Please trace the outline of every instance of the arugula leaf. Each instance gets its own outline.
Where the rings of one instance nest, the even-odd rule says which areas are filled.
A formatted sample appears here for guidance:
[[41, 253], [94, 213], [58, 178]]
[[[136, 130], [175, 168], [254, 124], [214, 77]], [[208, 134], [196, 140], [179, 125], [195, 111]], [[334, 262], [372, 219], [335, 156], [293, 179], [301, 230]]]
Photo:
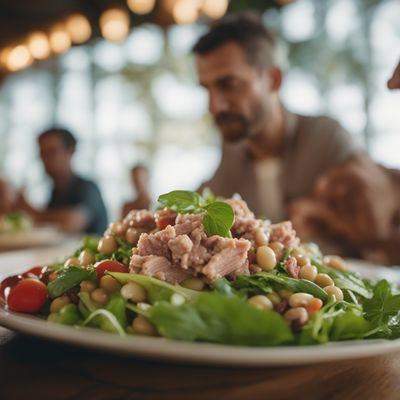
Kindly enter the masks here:
[[253, 276], [257, 277], [280, 284], [296, 292], [303, 292], [311, 294], [315, 297], [327, 302], [328, 297], [327, 293], [321, 288], [313, 282], [303, 279], [296, 279], [288, 277], [275, 275], [275, 274], [267, 272], [260, 272]]
[[122, 296], [117, 294], [112, 297], [107, 304], [105, 308], [115, 316], [119, 323], [123, 328], [127, 328], [126, 307], [127, 300], [122, 297]]
[[144, 275], [131, 273], [126, 273], [108, 272], [108, 274], [115, 278], [122, 284], [128, 283], [129, 281], [135, 282], [143, 286], [146, 290], [148, 298], [151, 304], [155, 303], [156, 301], [165, 300], [169, 301], [174, 293], [178, 293], [188, 300], [195, 300], [199, 296], [200, 292], [194, 290], [188, 289], [178, 285], [172, 285], [168, 283], [152, 277]]
[[211, 203], [205, 207], [206, 213], [203, 220], [203, 225], [206, 232], [209, 236], [218, 235], [223, 237], [227, 237], [234, 222], [234, 213], [232, 207], [228, 204], [220, 201]]
[[211, 284], [213, 289], [218, 293], [222, 295], [224, 295], [230, 297], [235, 295], [234, 289], [233, 288], [226, 278], [220, 278], [216, 280]]
[[280, 314], [272, 311], [268, 312], [258, 310], [250, 306], [243, 300], [237, 297], [228, 297], [215, 293], [202, 293], [196, 302], [192, 303], [187, 302], [177, 307], [165, 301], [156, 303], [150, 311], [148, 318], [157, 328], [161, 335], [172, 339], [194, 341], [204, 341], [236, 345], [261, 346], [289, 343], [293, 340], [293, 335], [287, 323]]
[[185, 191], [173, 191], [159, 196], [158, 200], [161, 205], [169, 208], [179, 213], [204, 213], [203, 225], [206, 232], [209, 236], [216, 235], [225, 237], [230, 235], [230, 230], [234, 221], [234, 213], [232, 207], [228, 204], [221, 201], [213, 201], [209, 199], [206, 202], [197, 192]]
[[365, 312], [365, 318], [377, 326], [387, 325], [391, 318], [397, 315], [400, 311], [400, 295], [393, 295], [389, 283], [385, 280], [380, 280], [375, 286], [372, 299], [368, 299], [362, 304]]
[[325, 273], [329, 275], [334, 281], [337, 287], [343, 290], [344, 289], [349, 290], [365, 298], [369, 298], [373, 295], [363, 280], [356, 274], [352, 272], [348, 271], [338, 271], [334, 269], [323, 264], [316, 259], [312, 258], [312, 265], [316, 266], [319, 272]]
[[64, 268], [58, 272], [58, 277], [54, 280], [48, 283], [47, 287], [50, 298], [58, 297], [62, 295], [79, 284], [84, 280], [88, 280], [95, 279], [97, 275], [95, 269], [91, 268], [87, 268], [72, 266], [68, 268]]
[[97, 309], [88, 316], [82, 325], [87, 326], [99, 327], [103, 330], [113, 333], [117, 333], [121, 336], [125, 336], [125, 332], [123, 328], [120, 324], [118, 320], [113, 313], [105, 309]]
[[259, 294], [265, 294], [270, 293], [275, 289], [271, 286], [271, 282], [269, 282], [264, 279], [260, 279], [254, 275], [253, 276], [239, 275], [233, 285], [233, 287], [237, 290], [242, 294], [246, 295], [248, 297]]

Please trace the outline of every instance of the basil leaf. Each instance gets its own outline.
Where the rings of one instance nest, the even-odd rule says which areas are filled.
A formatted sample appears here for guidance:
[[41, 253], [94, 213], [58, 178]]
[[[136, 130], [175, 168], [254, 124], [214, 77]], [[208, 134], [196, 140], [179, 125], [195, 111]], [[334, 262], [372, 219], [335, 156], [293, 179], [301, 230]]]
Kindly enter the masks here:
[[229, 204], [222, 202], [213, 202], [205, 207], [206, 212], [207, 212], [203, 220], [204, 229], [209, 236], [216, 235], [224, 237], [228, 236], [228, 232], [229, 233], [234, 221], [234, 213], [232, 208]]
[[354, 313], [354, 312], [349, 311], [337, 316], [334, 320], [331, 333], [330, 334], [330, 339], [334, 341], [345, 340], [358, 339], [362, 339], [367, 332], [371, 330], [371, 323], [361, 316]]
[[58, 274], [57, 278], [49, 283], [48, 283], [47, 287], [50, 298], [58, 297], [62, 295], [79, 284], [84, 280], [90, 280], [96, 278], [96, 271], [92, 268], [86, 268], [74, 266], [70, 266], [72, 267], [62, 269]]
[[196, 212], [201, 211], [201, 207], [204, 202], [202, 198], [197, 192], [187, 191], [177, 190], [179, 191], [173, 191], [159, 196], [158, 201], [160, 203], [164, 206], [178, 212]]
[[391, 318], [397, 315], [400, 311], [400, 295], [392, 295], [391, 288], [389, 284], [386, 280], [380, 280], [376, 285], [374, 289], [374, 293], [372, 298], [367, 300], [363, 303], [363, 307], [365, 312], [365, 318], [372, 322], [376, 326], [387, 324]]

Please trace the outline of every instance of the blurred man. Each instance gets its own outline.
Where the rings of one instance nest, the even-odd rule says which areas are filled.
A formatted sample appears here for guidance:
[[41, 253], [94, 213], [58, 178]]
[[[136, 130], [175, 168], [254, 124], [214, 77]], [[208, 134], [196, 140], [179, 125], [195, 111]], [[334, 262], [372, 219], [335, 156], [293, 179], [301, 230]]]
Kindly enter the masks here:
[[287, 206], [294, 199], [310, 195], [317, 178], [323, 173], [348, 159], [355, 151], [350, 137], [336, 121], [327, 117], [313, 117], [294, 114], [285, 109], [279, 98], [279, 92], [282, 82], [282, 73], [275, 60], [275, 40], [273, 34], [265, 27], [257, 16], [240, 14], [226, 17], [215, 23], [205, 35], [199, 39], [193, 50], [195, 54], [200, 84], [207, 89], [209, 96], [209, 109], [223, 137], [222, 160], [213, 178], [201, 187], [209, 187], [215, 194], [228, 197], [237, 192], [248, 202], [249, 206], [257, 215], [277, 221], [287, 218]]
[[121, 214], [122, 218], [126, 216], [131, 210], [136, 209], [149, 209], [151, 200], [149, 192], [149, 173], [146, 167], [142, 165], [135, 165], [131, 170], [131, 183], [136, 193], [136, 197], [133, 201], [127, 202], [123, 205]]
[[106, 210], [99, 190], [96, 184], [77, 175], [73, 171], [71, 162], [76, 146], [76, 140], [69, 130], [57, 128], [51, 128], [40, 135], [38, 139], [40, 154], [44, 167], [53, 184], [52, 196], [45, 210], [36, 210], [21, 196], [20, 202], [23, 209], [32, 215], [37, 222], [54, 223], [67, 232], [81, 232], [102, 234], [105, 230], [107, 225], [107, 219]]
[[0, 177], [0, 215], [5, 214], [7, 214], [13, 211], [14, 211], [15, 204], [15, 196], [11, 187], [11, 186], [8, 181], [3, 178]]
[[[358, 256], [389, 264], [400, 263], [400, 171], [386, 168], [376, 164], [365, 155], [357, 155], [342, 165], [330, 171], [319, 179], [315, 187], [313, 197], [301, 200], [292, 205], [292, 218], [295, 226], [300, 235], [305, 239], [317, 241], [323, 239], [325, 245], [340, 245], [332, 251], [341, 252], [345, 255]], [[388, 88], [393, 89], [400, 89], [400, 62], [388, 82]]]

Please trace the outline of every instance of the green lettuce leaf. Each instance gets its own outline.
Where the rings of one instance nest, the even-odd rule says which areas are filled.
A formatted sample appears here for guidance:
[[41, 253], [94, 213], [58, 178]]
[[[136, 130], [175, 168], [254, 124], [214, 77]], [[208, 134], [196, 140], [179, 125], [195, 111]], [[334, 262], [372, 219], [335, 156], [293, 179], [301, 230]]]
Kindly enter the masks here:
[[129, 282], [135, 282], [143, 286], [146, 290], [149, 302], [153, 305], [156, 301], [165, 300], [170, 301], [171, 297], [174, 293], [178, 293], [188, 300], [194, 300], [198, 297], [200, 292], [185, 288], [179, 285], [172, 285], [168, 283], [152, 277], [133, 273], [126, 273], [108, 272], [108, 274], [118, 280], [121, 284], [125, 284]]
[[83, 280], [88, 280], [95, 279], [97, 275], [95, 269], [91, 268], [87, 268], [75, 266], [70, 267], [61, 269], [58, 273], [58, 277], [54, 280], [48, 283], [47, 287], [50, 298], [54, 298], [58, 297], [62, 295], [73, 288], [78, 286]]
[[187, 302], [179, 306], [175, 306], [170, 303], [164, 301], [156, 303], [149, 312], [148, 318], [157, 328], [161, 335], [171, 339], [191, 341], [205, 341], [235, 345], [258, 346], [269, 346], [290, 343], [293, 339], [293, 335], [287, 323], [280, 314], [273, 312], [265, 312], [257, 310], [238, 297], [229, 297], [215, 293], [202, 293], [196, 302]]

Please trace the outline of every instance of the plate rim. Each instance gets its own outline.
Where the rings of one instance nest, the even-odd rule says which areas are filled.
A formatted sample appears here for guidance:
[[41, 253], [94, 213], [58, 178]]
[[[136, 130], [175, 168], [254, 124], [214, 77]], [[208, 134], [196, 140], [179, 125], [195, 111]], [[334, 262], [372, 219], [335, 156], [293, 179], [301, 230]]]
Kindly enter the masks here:
[[395, 350], [400, 350], [400, 339], [392, 340], [379, 339], [344, 341], [319, 345], [299, 346], [250, 347], [208, 343], [178, 341], [157, 337], [148, 337], [128, 335], [122, 338], [116, 334], [101, 331], [94, 328], [76, 328], [52, 323], [30, 315], [13, 313], [0, 306], [0, 325], [7, 328], [29, 335], [67, 344], [99, 351], [126, 356], [146, 358], [154, 360], [195, 364], [204, 364], [229, 367], [255, 367], [304, 365], [338, 361], [352, 360], [386, 354]]

